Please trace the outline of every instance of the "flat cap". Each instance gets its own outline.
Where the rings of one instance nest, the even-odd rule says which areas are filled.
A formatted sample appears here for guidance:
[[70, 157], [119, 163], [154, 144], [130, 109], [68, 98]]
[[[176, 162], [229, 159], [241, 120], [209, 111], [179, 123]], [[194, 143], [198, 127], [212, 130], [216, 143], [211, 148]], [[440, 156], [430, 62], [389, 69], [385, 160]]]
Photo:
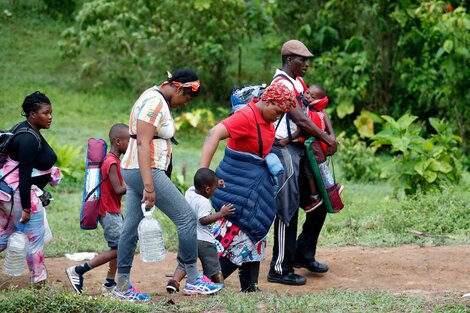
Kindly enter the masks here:
[[290, 40], [286, 42], [282, 45], [281, 51], [281, 55], [296, 55], [304, 57], [312, 57], [314, 56], [302, 42], [298, 40]]

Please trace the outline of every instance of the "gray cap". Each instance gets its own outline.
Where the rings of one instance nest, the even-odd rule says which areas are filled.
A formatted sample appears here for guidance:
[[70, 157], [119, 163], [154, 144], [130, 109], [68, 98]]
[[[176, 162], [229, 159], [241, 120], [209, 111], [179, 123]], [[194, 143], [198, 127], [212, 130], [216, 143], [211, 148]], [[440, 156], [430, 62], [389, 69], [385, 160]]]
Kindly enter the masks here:
[[298, 40], [290, 40], [286, 42], [282, 45], [281, 51], [281, 55], [296, 55], [309, 58], [310, 57], [314, 57], [314, 56], [302, 42]]

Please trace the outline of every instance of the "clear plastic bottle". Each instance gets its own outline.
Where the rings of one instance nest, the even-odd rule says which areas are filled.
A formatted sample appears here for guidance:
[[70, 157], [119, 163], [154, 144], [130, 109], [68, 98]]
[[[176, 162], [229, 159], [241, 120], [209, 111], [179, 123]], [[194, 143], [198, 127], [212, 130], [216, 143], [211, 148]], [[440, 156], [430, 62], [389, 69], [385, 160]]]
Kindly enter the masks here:
[[333, 177], [327, 164], [327, 162], [323, 162], [318, 164], [319, 169], [325, 186], [327, 189], [335, 184], [334, 178]]
[[143, 262], [155, 262], [163, 260], [165, 257], [165, 250], [162, 227], [161, 226], [157, 219], [154, 218], [152, 214], [155, 208], [150, 209], [146, 209], [144, 204], [142, 204], [142, 209], [144, 217], [139, 224], [138, 229], [138, 233], [140, 245], [140, 256]]
[[15, 233], [11, 234], [8, 240], [6, 254], [4, 261], [3, 269], [4, 273], [10, 276], [22, 276], [25, 266], [25, 262], [27, 247], [28, 242], [26, 234], [24, 232], [25, 225], [21, 222], [17, 227]]

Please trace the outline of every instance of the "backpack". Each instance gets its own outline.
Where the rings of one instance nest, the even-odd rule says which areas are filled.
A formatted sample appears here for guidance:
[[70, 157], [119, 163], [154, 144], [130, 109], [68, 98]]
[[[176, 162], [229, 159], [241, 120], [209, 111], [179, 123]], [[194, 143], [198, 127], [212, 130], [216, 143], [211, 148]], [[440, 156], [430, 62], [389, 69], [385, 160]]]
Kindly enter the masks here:
[[[240, 89], [235, 89], [232, 93], [230, 97], [231, 105], [231, 110], [230, 115], [234, 113], [243, 107], [247, 104], [254, 98], [260, 98], [267, 86], [265, 83], [260, 85], [250, 85], [243, 87]], [[273, 78], [273, 82], [276, 82], [280, 80], [284, 79], [292, 83], [286, 75], [282, 74], [278, 74]], [[296, 93], [297, 98], [300, 99], [300, 96]], [[293, 85], [294, 89], [295, 91], [295, 87]]]
[[[0, 169], [4, 167], [2, 166], [6, 163], [8, 155], [7, 156], [6, 151], [12, 141], [16, 135], [23, 133], [29, 133], [33, 135], [36, 139], [38, 143], [38, 149], [41, 149], [41, 139], [38, 133], [32, 129], [28, 127], [19, 127], [24, 122], [19, 122], [9, 130], [0, 130]], [[12, 169], [6, 173], [2, 173], [2, 176], [0, 178], [0, 193], [7, 197], [4, 199], [9, 199], [10, 204], [9, 215], [8, 221], [4, 227], [4, 231], [8, 227], [14, 203], [14, 193], [12, 188], [5, 182], [5, 178], [18, 168], [19, 164]]]
[[100, 185], [110, 177], [108, 176], [102, 180], [100, 179], [101, 175], [101, 169], [102, 163], [106, 155], [107, 148], [107, 144], [105, 140], [101, 139], [90, 138], [88, 141], [86, 159], [83, 196], [82, 205], [80, 212], [80, 228], [87, 230], [96, 229], [98, 224], [100, 200], [101, 195], [100, 190]]
[[240, 89], [237, 89], [233, 91], [230, 97], [231, 105], [231, 110], [230, 114], [234, 113], [243, 107], [247, 104], [254, 98], [260, 98], [266, 88], [266, 84], [262, 84], [260, 85], [252, 85], [246, 86]]
[[[19, 127], [24, 122], [19, 122], [9, 130], [0, 130], [0, 168], [2, 168], [6, 161], [7, 156], [6, 151], [12, 141], [16, 135], [23, 133], [30, 133], [35, 137], [38, 142], [38, 148], [41, 149], [41, 139], [38, 133], [29, 127]], [[13, 168], [16, 169], [17, 167]]]

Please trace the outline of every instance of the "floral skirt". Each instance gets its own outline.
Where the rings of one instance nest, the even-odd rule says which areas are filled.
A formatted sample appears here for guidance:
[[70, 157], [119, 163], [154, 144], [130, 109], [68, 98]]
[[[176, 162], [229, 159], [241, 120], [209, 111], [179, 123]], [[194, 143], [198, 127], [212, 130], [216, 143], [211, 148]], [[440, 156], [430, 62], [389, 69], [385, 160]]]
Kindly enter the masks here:
[[226, 257], [233, 263], [238, 266], [240, 266], [244, 263], [249, 262], [258, 262], [265, 259], [265, 252], [267, 240], [266, 236], [261, 240], [259, 242], [255, 243], [248, 237], [246, 233], [226, 219], [225, 218], [221, 218], [214, 223], [213, 228], [213, 235], [216, 239], [217, 250], [219, 257]]

